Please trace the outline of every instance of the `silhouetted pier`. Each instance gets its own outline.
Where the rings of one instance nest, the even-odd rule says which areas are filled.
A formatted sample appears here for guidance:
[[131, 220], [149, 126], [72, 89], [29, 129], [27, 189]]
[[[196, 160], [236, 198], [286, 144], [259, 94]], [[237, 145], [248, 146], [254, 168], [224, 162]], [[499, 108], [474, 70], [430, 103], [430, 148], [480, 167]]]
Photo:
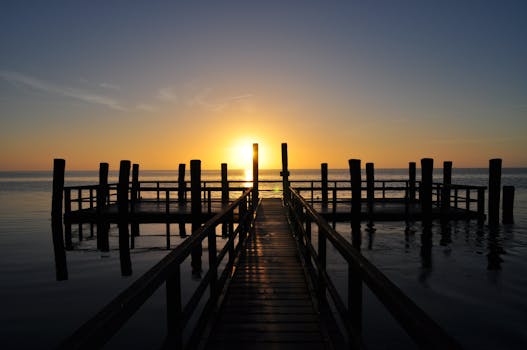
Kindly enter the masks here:
[[[433, 159], [421, 160], [421, 181], [416, 181], [416, 164], [410, 163], [408, 180], [375, 179], [373, 163], [366, 163], [366, 182], [361, 178], [361, 160], [350, 159], [350, 181], [328, 180], [326, 163], [321, 165], [321, 180], [289, 180], [287, 144], [282, 145], [283, 167], [280, 180], [258, 181], [258, 145], [254, 144], [253, 183], [228, 181], [226, 165], [222, 164], [221, 181], [201, 181], [201, 161], [193, 160], [190, 165], [191, 182], [184, 181], [184, 165], [180, 165], [178, 182], [139, 181], [139, 166], [121, 161], [118, 184], [107, 184], [108, 165], [102, 162], [99, 185], [64, 187], [64, 160], [55, 160], [52, 220], [57, 279], [67, 279], [65, 248], [72, 249], [72, 225], [78, 224], [80, 241], [83, 224], [90, 224], [90, 235], [96, 231], [99, 250], [109, 250], [108, 227], [113, 222], [119, 227], [119, 249], [122, 275], [131, 275], [130, 245], [144, 223], [167, 223], [167, 247], [171, 252], [62, 343], [61, 348], [88, 349], [104, 345], [159, 287], [166, 287], [167, 334], [164, 347], [182, 349], [205, 348], [209, 349], [284, 348], [321, 349], [362, 348], [363, 289], [367, 287], [419, 347], [430, 349], [456, 349], [460, 346], [380, 271], [361, 255], [361, 221], [390, 220], [420, 220], [423, 224], [423, 235], [431, 235], [431, 220], [476, 219], [481, 225], [485, 220], [485, 187], [451, 184], [451, 162], [444, 162], [443, 183], [432, 182]], [[496, 225], [499, 210], [501, 161], [492, 160], [489, 181], [489, 225]], [[326, 269], [329, 244], [348, 267], [347, 290], [339, 291]], [[200, 282], [188, 300], [182, 300], [181, 265], [190, 258], [192, 273]], [[170, 223], [180, 223], [179, 235], [186, 236], [185, 223], [192, 224], [191, 234], [174, 248], [170, 244]], [[282, 198], [265, 198], [264, 184], [282, 183]], [[336, 221], [350, 221], [352, 230], [351, 242], [334, 230]], [[511, 188], [507, 190], [507, 207], [511, 207], [503, 221], [512, 220]], [[217, 239], [222, 239], [224, 244], [218, 249]], [[202, 262], [204, 250], [208, 256]], [[132, 181], [128, 178], [132, 167]]]

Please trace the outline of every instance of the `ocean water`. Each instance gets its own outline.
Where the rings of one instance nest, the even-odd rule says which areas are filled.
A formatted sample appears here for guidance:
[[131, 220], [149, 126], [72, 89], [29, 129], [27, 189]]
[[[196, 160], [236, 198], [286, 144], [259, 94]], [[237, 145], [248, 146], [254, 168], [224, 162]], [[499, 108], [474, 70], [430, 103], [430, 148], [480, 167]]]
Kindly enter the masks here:
[[[434, 221], [432, 245], [423, 253], [421, 223], [379, 222], [372, 227], [362, 224], [362, 253], [466, 348], [477, 349], [523, 349], [527, 343], [527, 176], [527, 169], [503, 169], [502, 185], [515, 185], [515, 225], [502, 225], [496, 230], [478, 226], [475, 222], [452, 221], [445, 227]], [[57, 282], [52, 244], [50, 212], [51, 200], [51, 172], [0, 172], [0, 315], [0, 339], [3, 349], [53, 348], [168, 252], [165, 248], [165, 225], [141, 225], [141, 234], [132, 253], [133, 276], [121, 277], [115, 227], [110, 230], [112, 250], [104, 254], [96, 250], [94, 238], [90, 238], [88, 225], [84, 226], [85, 239], [80, 243], [76, 238], [76, 227], [73, 232], [75, 249], [67, 252], [68, 280]], [[165, 302], [164, 287], [156, 293], [109, 343], [106, 347], [153, 348], [161, 344], [165, 333]], [[408, 338], [366, 288], [364, 294], [364, 334], [366, 343], [373, 349], [411, 348]], [[488, 177], [487, 169], [453, 169], [453, 184], [487, 185]], [[346, 292], [346, 266], [330, 248], [328, 255], [330, 272], [344, 296]], [[97, 180], [97, 172], [66, 172], [66, 185], [94, 184]], [[146, 171], [141, 173], [140, 180], [177, 180], [177, 171]], [[406, 169], [376, 169], [376, 179], [406, 179]], [[291, 170], [291, 180], [319, 180], [319, 170]], [[186, 296], [198, 282], [191, 278], [189, 264], [185, 262], [183, 272]], [[280, 196], [279, 184], [261, 184], [261, 196]], [[348, 170], [329, 170], [329, 180], [349, 180]], [[260, 180], [279, 180], [279, 171], [260, 171]], [[337, 223], [337, 231], [346, 237], [350, 237], [349, 223]], [[218, 180], [218, 171], [205, 171], [202, 180]], [[231, 171], [228, 177], [233, 180], [247, 180], [243, 172]], [[174, 226], [172, 230], [172, 248], [181, 241]], [[436, 181], [441, 181], [441, 173], [439, 169], [433, 174]], [[110, 182], [117, 181], [117, 173], [110, 173]]]

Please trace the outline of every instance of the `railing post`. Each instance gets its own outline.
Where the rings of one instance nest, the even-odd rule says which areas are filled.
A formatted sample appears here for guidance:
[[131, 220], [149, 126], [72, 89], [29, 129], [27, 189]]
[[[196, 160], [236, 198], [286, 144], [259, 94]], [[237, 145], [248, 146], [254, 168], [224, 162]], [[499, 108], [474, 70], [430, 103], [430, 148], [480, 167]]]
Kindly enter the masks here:
[[259, 173], [259, 157], [258, 144], [254, 142], [253, 147], [253, 209], [256, 210], [259, 200], [259, 185], [258, 180], [259, 176], [258, 171]]
[[218, 296], [217, 283], [218, 274], [217, 271], [217, 254], [216, 239], [215, 226], [211, 227], [208, 233], [208, 244], [209, 260], [210, 282], [210, 296], [211, 300], [216, 300]]
[[334, 230], [336, 226], [336, 222], [337, 204], [337, 190], [336, 185], [333, 189], [332, 194], [332, 211], [333, 219], [332, 226]]
[[422, 173], [421, 177], [420, 196], [422, 214], [422, 218], [423, 222], [430, 222], [432, 218], [432, 194], [433, 172], [433, 159], [429, 158], [422, 158], [421, 161], [421, 169]]
[[[191, 178], [191, 212], [192, 234], [193, 235], [198, 231], [201, 226], [202, 207], [201, 198], [201, 160], [191, 160], [190, 164]], [[202, 271], [202, 263], [201, 259], [202, 253], [202, 246], [201, 243], [192, 250], [191, 257], [192, 272], [194, 276], [200, 276]]]
[[374, 194], [374, 163], [366, 163], [366, 167], [367, 189], [367, 200], [368, 212], [369, 220], [373, 220], [373, 216]]
[[100, 163], [99, 168], [99, 185], [97, 191], [97, 206], [96, 210], [97, 214], [97, 249], [104, 251], [109, 251], [108, 225], [105, 220], [104, 213], [106, 206], [108, 194], [108, 183], [109, 163]]
[[129, 203], [129, 180], [131, 163], [127, 160], [120, 161], [119, 179], [117, 196], [118, 206], [118, 216], [119, 238], [119, 252], [120, 256], [121, 272], [123, 276], [128, 276], [132, 274], [132, 270], [130, 257], [129, 242], [128, 217]]
[[321, 306], [326, 304], [326, 287], [323, 275], [326, 273], [326, 237], [324, 232], [319, 229], [318, 232], [318, 257], [321, 270], [318, 273], [318, 301]]
[[514, 200], [515, 186], [503, 186], [503, 194], [502, 217], [502, 224], [514, 224], [513, 206], [514, 208]]
[[288, 158], [287, 143], [283, 143], [281, 144], [282, 166], [282, 171], [280, 172], [280, 176], [282, 176], [283, 188], [283, 197], [288, 199], [283, 202], [287, 203], [290, 198], [289, 189], [289, 176], [290, 174], [288, 168]]
[[51, 220], [52, 218], [52, 235], [56, 272], [56, 279], [59, 281], [68, 279], [68, 275], [66, 261], [66, 256], [64, 244], [62, 220], [62, 211], [64, 187], [65, 167], [65, 160], [61, 159], [54, 159], [53, 170], [52, 205]]
[[500, 196], [501, 184], [502, 159], [491, 159], [489, 162], [489, 183], [488, 206], [488, 221], [489, 225], [494, 226], [499, 225]]
[[132, 212], [133, 212], [135, 208], [136, 202], [138, 199], [139, 179], [139, 164], [133, 164], [132, 167], [132, 177], [131, 198], [131, 208]]
[[360, 222], [361, 214], [361, 188], [362, 184], [361, 175], [361, 170], [360, 166], [361, 161], [358, 159], [349, 159], [349, 169], [350, 173], [352, 194], [351, 205], [351, 220], [356, 222]]
[[328, 203], [328, 164], [326, 163], [322, 163], [321, 166], [321, 191], [322, 207], [323, 209], [327, 209]]
[[166, 281], [166, 292], [167, 314], [167, 338], [170, 345], [177, 349], [183, 349], [183, 332], [184, 326], [182, 322], [182, 299], [181, 282], [180, 265], [178, 264], [173, 269], [171, 274]]

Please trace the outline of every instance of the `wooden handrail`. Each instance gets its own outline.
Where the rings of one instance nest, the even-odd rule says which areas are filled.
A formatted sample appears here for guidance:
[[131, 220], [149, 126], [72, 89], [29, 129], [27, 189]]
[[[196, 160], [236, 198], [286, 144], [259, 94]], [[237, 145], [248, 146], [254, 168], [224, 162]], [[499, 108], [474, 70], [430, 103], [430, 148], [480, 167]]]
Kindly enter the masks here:
[[296, 224], [292, 225], [300, 238], [300, 242], [314, 259], [315, 264], [310, 263], [312, 259], [306, 260], [307, 264], [316, 267], [319, 278], [313, 280], [314, 285], [324, 284], [323, 288], [327, 288], [339, 310], [342, 321], [349, 333], [350, 338], [356, 337], [360, 330], [354, 329], [350, 317], [351, 313], [350, 306], [344, 308], [345, 304], [335, 289], [331, 280], [325, 269], [325, 251], [317, 250], [312, 246], [310, 238], [306, 238], [306, 231], [311, 232], [311, 228], [305, 228], [312, 223], [318, 225], [319, 242], [329, 240], [341, 256], [345, 259], [354, 278], [358, 278], [365, 283], [408, 334], [420, 347], [428, 349], [461, 349], [460, 345], [453, 339], [379, 270], [365, 258], [343, 237], [333, 229], [329, 225], [313, 208], [308, 202], [291, 187], [289, 197], [285, 199], [290, 209], [290, 214]]
[[[59, 345], [59, 349], [90, 349], [99, 347], [105, 344], [163, 283], [167, 281], [167, 306], [168, 342], [182, 349], [182, 328], [193, 314], [205, 290], [210, 286], [211, 293], [207, 305], [200, 318], [216, 303], [219, 292], [223, 287], [226, 277], [231, 273], [234, 257], [230, 254], [239, 254], [244, 243], [247, 232], [251, 229], [254, 218], [254, 209], [251, 205], [252, 187], [239, 198], [208, 221], [126, 289], [108, 304], [99, 312]], [[181, 306], [181, 292], [180, 265], [205, 238], [209, 238], [209, 270], [186, 306]], [[236, 230], [230, 233], [224, 248], [218, 256], [216, 252], [215, 233], [216, 226], [223, 223], [230, 218], [235, 209], [239, 210], [239, 224]], [[218, 280], [217, 270], [221, 263], [222, 258], [228, 255], [229, 260]], [[236, 247], [232, 250], [236, 236], [240, 236]]]

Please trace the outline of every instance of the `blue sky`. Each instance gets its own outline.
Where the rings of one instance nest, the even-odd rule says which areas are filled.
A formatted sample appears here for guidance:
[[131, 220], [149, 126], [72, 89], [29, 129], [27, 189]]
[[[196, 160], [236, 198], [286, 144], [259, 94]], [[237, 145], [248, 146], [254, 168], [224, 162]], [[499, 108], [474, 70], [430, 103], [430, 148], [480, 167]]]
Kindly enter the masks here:
[[8, 169], [33, 169], [50, 167], [52, 157], [65, 157], [74, 168], [94, 168], [99, 161], [137, 160], [149, 168], [175, 168], [171, 165], [194, 158], [203, 158], [205, 167], [218, 168], [221, 161], [236, 161], [236, 148], [242, 142], [260, 142], [269, 154], [268, 167], [277, 167], [280, 142], [289, 142], [293, 153], [292, 167], [318, 167], [318, 162], [330, 162], [330, 166], [343, 167], [352, 155], [381, 165], [406, 167], [406, 162], [429, 156], [463, 166], [485, 166], [488, 158], [503, 157], [505, 166], [527, 166], [527, 39], [527, 1], [128, 1], [2, 1], [0, 13], [0, 63], [1, 167]]

